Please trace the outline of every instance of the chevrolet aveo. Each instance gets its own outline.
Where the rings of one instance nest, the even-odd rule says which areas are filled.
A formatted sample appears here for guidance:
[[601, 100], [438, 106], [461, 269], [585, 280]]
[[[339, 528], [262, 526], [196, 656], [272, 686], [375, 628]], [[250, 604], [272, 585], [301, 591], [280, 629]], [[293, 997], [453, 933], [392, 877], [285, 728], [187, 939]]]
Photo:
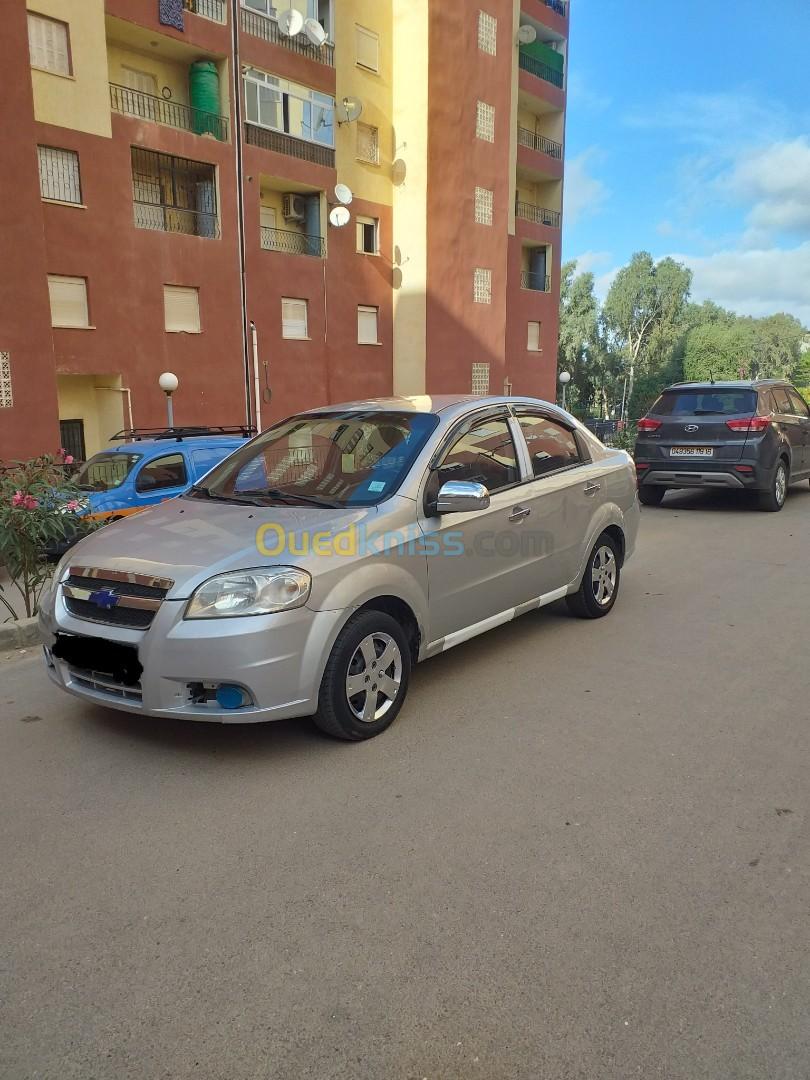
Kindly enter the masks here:
[[185, 495], [86, 537], [61, 561], [40, 612], [48, 674], [59, 687], [88, 701], [150, 716], [243, 723], [313, 715], [319, 728], [332, 735], [355, 741], [378, 735], [394, 721], [406, 697], [411, 666], [518, 616], [564, 597], [575, 615], [594, 619], [608, 614], [616, 601], [622, 566], [634, 549], [639, 517], [635, 469], [626, 452], [606, 448], [568, 413], [542, 401], [516, 398], [418, 397], [364, 401], [307, 412], [279, 423], [226, 459]]

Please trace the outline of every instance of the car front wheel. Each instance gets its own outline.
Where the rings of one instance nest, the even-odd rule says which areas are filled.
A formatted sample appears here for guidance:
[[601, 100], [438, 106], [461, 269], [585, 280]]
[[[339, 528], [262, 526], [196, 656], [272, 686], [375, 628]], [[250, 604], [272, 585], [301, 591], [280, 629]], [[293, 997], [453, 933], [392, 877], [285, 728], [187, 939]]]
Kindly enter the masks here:
[[315, 722], [322, 731], [334, 737], [350, 741], [359, 741], [371, 738], [385, 731], [395, 720], [407, 694], [411, 665], [409, 642], [400, 625], [385, 612], [366, 610], [358, 613], [349, 620], [337, 638], [324, 671]]
[[579, 591], [566, 597], [569, 610], [578, 617], [592, 619], [604, 617], [612, 610], [616, 600], [620, 584], [620, 558], [616, 543], [606, 532], [597, 541], [589, 557]]

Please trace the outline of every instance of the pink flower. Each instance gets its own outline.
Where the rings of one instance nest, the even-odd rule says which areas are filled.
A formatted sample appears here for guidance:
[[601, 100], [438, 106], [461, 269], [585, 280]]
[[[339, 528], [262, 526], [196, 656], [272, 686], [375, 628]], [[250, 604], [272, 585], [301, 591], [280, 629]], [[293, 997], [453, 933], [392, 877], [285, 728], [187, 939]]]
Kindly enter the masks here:
[[69, 465], [74, 463], [74, 458], [72, 455], [65, 453], [64, 458], [64, 464]]
[[78, 500], [69, 500], [66, 505], [66, 509], [70, 512], [76, 512], [80, 508], [80, 504]]
[[59, 448], [58, 453], [61, 457], [66, 457], [68, 452], [65, 448]]
[[21, 491], [17, 490], [13, 496], [11, 501], [13, 507], [19, 507], [23, 505], [25, 497]]
[[37, 499], [30, 495], [24, 495], [22, 505], [27, 510], [33, 510], [38, 508], [39, 504]]

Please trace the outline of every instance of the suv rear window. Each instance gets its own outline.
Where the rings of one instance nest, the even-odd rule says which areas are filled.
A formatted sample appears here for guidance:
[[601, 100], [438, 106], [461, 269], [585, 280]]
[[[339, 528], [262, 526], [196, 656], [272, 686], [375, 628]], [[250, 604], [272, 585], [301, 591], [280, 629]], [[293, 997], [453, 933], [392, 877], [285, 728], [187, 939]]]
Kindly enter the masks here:
[[757, 396], [755, 391], [746, 389], [728, 390], [697, 389], [690, 390], [667, 391], [658, 400], [649, 412], [653, 415], [663, 416], [708, 415], [750, 415], [756, 412], [757, 404]]

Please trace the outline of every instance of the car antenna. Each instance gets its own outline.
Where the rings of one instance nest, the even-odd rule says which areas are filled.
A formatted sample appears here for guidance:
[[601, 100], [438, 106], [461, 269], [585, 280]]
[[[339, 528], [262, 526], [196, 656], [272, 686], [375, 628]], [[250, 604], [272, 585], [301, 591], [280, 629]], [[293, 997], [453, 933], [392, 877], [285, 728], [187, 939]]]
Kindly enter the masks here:
[[709, 371], [710, 377], [710, 381], [711, 385], [715, 385], [715, 379], [712, 368], [710, 366]]

